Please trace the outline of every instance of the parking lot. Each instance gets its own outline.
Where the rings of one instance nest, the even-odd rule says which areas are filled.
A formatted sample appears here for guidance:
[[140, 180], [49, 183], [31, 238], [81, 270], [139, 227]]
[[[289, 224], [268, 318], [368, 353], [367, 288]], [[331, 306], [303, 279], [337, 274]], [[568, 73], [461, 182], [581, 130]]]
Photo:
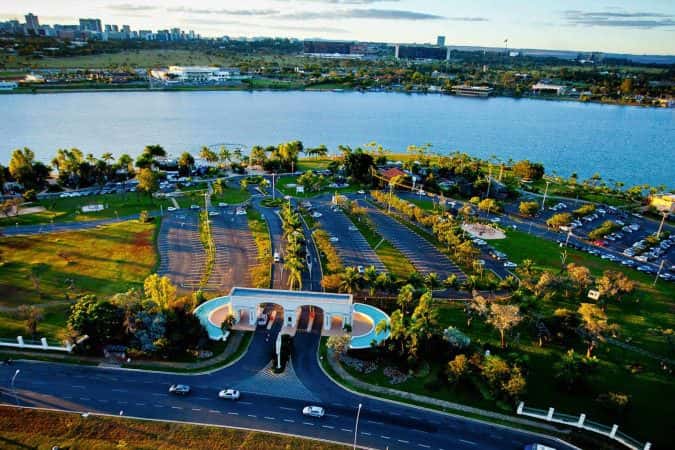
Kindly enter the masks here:
[[351, 221], [339, 208], [335, 208], [328, 202], [313, 201], [311, 204], [311, 211], [322, 215], [314, 219], [319, 222], [321, 226], [331, 237], [332, 244], [336, 249], [345, 267], [364, 267], [374, 266], [378, 272], [385, 272], [386, 268], [377, 255], [360, 232]]
[[426, 240], [401, 224], [394, 219], [381, 212], [365, 201], [359, 201], [359, 205], [366, 208], [368, 215], [381, 235], [409, 259], [418, 272], [423, 274], [436, 273], [442, 281], [451, 274], [456, 275], [459, 281], [465, 281], [466, 275], [449, 258], [444, 255]]
[[205, 252], [199, 237], [198, 222], [198, 214], [191, 211], [180, 211], [167, 214], [162, 220], [157, 242], [160, 258], [160, 263], [157, 273], [162, 276], [168, 276], [183, 294], [197, 289], [205, 266]]

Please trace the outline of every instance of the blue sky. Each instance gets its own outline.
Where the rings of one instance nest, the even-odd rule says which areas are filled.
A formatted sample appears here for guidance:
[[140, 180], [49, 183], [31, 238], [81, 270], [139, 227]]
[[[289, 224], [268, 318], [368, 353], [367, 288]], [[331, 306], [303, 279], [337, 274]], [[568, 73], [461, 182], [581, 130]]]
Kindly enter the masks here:
[[39, 16], [42, 23], [75, 23], [78, 17], [99, 17], [105, 23], [128, 24], [135, 28], [153, 29], [175, 27], [191, 29], [208, 36], [286, 36], [302, 38], [314, 37], [399, 42], [434, 42], [436, 35], [445, 35], [447, 45], [501, 46], [508, 37], [509, 47], [578, 50], [632, 53], [675, 54], [675, 0], [568, 0], [564, 1], [542, 0], [301, 0], [93, 0], [83, 1], [61, 0], [0, 1], [0, 19], [21, 18], [28, 10]]

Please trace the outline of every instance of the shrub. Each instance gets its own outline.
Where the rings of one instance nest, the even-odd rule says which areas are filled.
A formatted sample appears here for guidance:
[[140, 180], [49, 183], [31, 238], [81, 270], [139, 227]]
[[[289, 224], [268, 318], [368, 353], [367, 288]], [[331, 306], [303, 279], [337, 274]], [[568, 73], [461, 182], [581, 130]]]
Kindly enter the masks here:
[[532, 217], [539, 211], [539, 203], [532, 201], [526, 201], [520, 203], [519, 207], [519, 211], [521, 215], [525, 216]]

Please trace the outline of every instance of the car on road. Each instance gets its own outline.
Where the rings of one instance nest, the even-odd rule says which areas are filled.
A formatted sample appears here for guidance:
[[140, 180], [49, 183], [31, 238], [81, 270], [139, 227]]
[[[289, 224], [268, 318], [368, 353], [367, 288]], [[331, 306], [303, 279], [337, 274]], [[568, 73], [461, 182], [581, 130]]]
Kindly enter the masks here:
[[501, 222], [501, 220], [499, 217], [495, 217], [489, 220], [493, 223], [497, 223]]
[[233, 389], [224, 389], [219, 392], [218, 397], [222, 399], [237, 400], [240, 398], [240, 391]]
[[189, 209], [196, 210], [200, 209], [200, 206], [195, 204], [193, 204], [189, 207], [191, 208]]
[[281, 258], [279, 252], [274, 252], [273, 259], [275, 263], [279, 263], [281, 260]]
[[236, 215], [245, 215], [246, 213], [246, 209], [242, 208], [237, 208], [236, 213]]
[[257, 323], [259, 326], [263, 326], [267, 325], [268, 319], [268, 318], [267, 314], [263, 313], [258, 318]]
[[220, 207], [224, 207], [228, 206], [228, 204], [224, 202], [219, 202], [218, 205]]
[[304, 407], [302, 411], [303, 415], [313, 417], [320, 418], [324, 416], [325, 415], [325, 411], [323, 407], [309, 405], [311, 406], [308, 406]]
[[541, 444], [534, 443], [536, 444], [531, 444], [525, 445], [524, 450], [555, 450], [557, 449]]
[[332, 242], [339, 242], [339, 238], [337, 237], [333, 236], [329, 238], [329, 241]]
[[505, 262], [504, 262], [503, 266], [506, 268], [517, 268], [517, 264], [513, 262], [509, 261]]
[[318, 218], [322, 217], [322, 214], [318, 212], [314, 212], [310, 215], [314, 218]]
[[171, 206], [166, 209], [170, 212], [176, 211], [178, 208]]
[[179, 384], [172, 384], [169, 388], [169, 393], [176, 395], [188, 395], [191, 391], [191, 389], [189, 385]]
[[364, 274], [365, 271], [364, 266], [360, 265], [358, 265], [357, 268], [358, 273], [360, 274]]
[[348, 228], [349, 231], [356, 231], [358, 230], [356, 226], [350, 225]]
[[360, 194], [365, 194], [365, 191], [363, 190], [358, 190], [357, 193]]
[[220, 215], [220, 213], [216, 211], [210, 211], [209, 214], [209, 216], [216, 216]]

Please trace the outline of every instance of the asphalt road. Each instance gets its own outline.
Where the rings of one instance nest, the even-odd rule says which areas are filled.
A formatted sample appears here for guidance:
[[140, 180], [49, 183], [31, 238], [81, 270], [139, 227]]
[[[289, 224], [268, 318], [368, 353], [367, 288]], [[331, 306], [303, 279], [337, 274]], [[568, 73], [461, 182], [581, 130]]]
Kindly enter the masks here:
[[[291, 365], [282, 375], [275, 375], [266, 369], [272, 355], [272, 346], [282, 321], [280, 316], [272, 328], [258, 327], [251, 346], [243, 358], [232, 366], [205, 375], [180, 375], [34, 362], [16, 362], [9, 366], [0, 366], [0, 399], [3, 403], [36, 406], [83, 412], [95, 412], [136, 417], [224, 425], [288, 433], [349, 443], [353, 442], [356, 411], [359, 403], [362, 407], [358, 429], [358, 444], [376, 449], [507, 449], [520, 450], [527, 444], [538, 442], [550, 445], [560, 450], [574, 447], [529, 433], [499, 427], [467, 419], [387, 402], [353, 394], [337, 386], [323, 374], [316, 359], [321, 320], [319, 314], [310, 332], [298, 332], [295, 337]], [[183, 397], [170, 396], [166, 390], [171, 383], [187, 383], [194, 389], [191, 395]], [[326, 407], [326, 416], [320, 419], [302, 416], [301, 409], [310, 403]], [[242, 393], [241, 401], [233, 402], [217, 398], [218, 390], [231, 387], [238, 388]], [[17, 369], [21, 370], [12, 389], [10, 382]]]
[[272, 248], [272, 253], [278, 252], [282, 261], [272, 264], [272, 287], [275, 289], [288, 289], [288, 277], [283, 268], [283, 258], [285, 254], [285, 242], [282, 235], [282, 222], [277, 212], [278, 208], [270, 208], [262, 206], [260, 203], [261, 198], [256, 198], [253, 203], [256, 208], [261, 214], [267, 223], [270, 232]]
[[157, 244], [160, 257], [160, 265], [156, 273], [162, 276], [168, 276], [183, 294], [198, 289], [202, 274], [205, 267], [206, 256], [204, 248], [199, 236], [198, 213], [187, 210], [168, 213], [162, 220], [158, 236]]

